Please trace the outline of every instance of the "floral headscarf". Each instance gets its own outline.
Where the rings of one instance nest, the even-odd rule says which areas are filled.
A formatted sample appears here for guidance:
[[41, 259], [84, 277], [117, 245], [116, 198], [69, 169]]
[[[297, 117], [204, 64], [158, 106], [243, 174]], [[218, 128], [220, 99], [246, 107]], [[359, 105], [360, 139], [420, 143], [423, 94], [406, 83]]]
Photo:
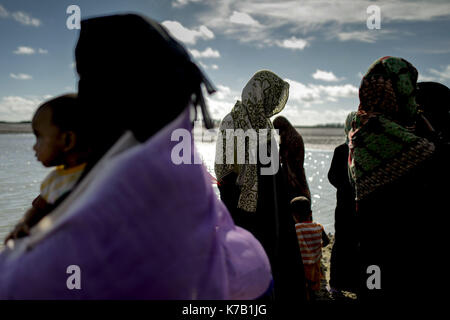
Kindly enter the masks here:
[[[225, 138], [227, 129], [241, 129], [245, 132], [250, 129], [254, 129], [257, 133], [261, 129], [274, 129], [269, 118], [281, 112], [287, 102], [289, 94], [289, 84], [272, 72], [267, 70], [257, 71], [244, 88], [242, 94], [242, 101], [238, 100], [232, 110], [222, 121], [220, 128], [220, 132], [223, 138], [223, 143], [218, 143], [216, 151], [215, 173], [218, 181], [230, 173], [235, 172], [238, 174], [237, 183], [241, 191], [237, 207], [249, 212], [255, 212], [257, 207], [258, 187], [258, 181], [257, 164], [253, 164], [249, 163], [249, 146], [247, 141], [245, 142], [246, 164], [226, 164], [226, 143]], [[234, 153], [236, 154], [237, 147], [235, 143]], [[270, 133], [269, 136], [269, 144], [268, 148], [270, 151]], [[219, 153], [221, 147], [223, 152]], [[223, 157], [218, 159], [222, 153]]]
[[369, 194], [380, 187], [395, 181], [410, 172], [425, 160], [429, 158], [434, 151], [434, 145], [427, 140], [416, 135], [414, 131], [417, 114], [417, 107], [415, 99], [417, 76], [417, 70], [408, 62], [402, 58], [390, 57], [384, 57], [374, 62], [362, 80], [359, 92], [360, 104], [358, 111], [351, 122], [351, 128], [348, 135], [350, 152], [349, 161], [350, 174], [355, 186], [357, 200], [361, 200]]

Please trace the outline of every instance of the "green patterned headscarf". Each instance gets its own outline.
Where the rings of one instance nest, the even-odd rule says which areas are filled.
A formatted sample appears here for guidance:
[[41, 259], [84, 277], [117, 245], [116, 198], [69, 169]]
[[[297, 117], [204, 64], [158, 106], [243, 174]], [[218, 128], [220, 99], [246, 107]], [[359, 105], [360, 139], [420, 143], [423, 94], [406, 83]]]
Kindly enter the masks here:
[[[220, 131], [224, 139], [222, 145], [218, 143], [217, 148], [223, 147], [223, 156], [222, 163], [218, 163], [217, 158], [218, 150], [216, 150], [215, 174], [218, 181], [233, 171], [239, 175], [236, 182], [240, 190], [240, 195], [237, 207], [248, 212], [255, 212], [257, 207], [258, 187], [258, 176], [256, 164], [226, 164], [225, 158], [226, 152], [226, 145], [225, 141], [226, 133], [226, 129], [241, 129], [245, 132], [250, 129], [254, 129], [258, 132], [261, 129], [274, 129], [269, 117], [271, 117], [282, 111], [287, 102], [289, 94], [289, 84], [272, 72], [267, 70], [263, 70], [257, 72], [249, 81], [244, 88], [242, 94], [242, 101], [237, 101], [231, 112], [222, 121], [220, 127]], [[246, 141], [245, 149], [246, 151], [245, 159], [248, 160], [248, 141]], [[270, 151], [270, 135], [268, 135], [269, 143], [268, 147]], [[235, 142], [235, 154], [237, 149]]]
[[360, 104], [358, 111], [351, 122], [349, 134], [349, 146], [350, 150], [349, 165], [350, 176], [355, 186], [357, 200], [361, 200], [377, 189], [398, 179], [409, 173], [420, 164], [431, 156], [434, 151], [434, 145], [427, 140], [416, 135], [414, 131], [417, 114], [417, 107], [415, 99], [417, 76], [417, 70], [408, 62], [402, 58], [390, 57], [384, 57], [374, 62], [362, 80], [359, 92]]
[[389, 119], [405, 126], [409, 126], [413, 125], [416, 118], [417, 111], [417, 107], [415, 99], [416, 87], [418, 74], [416, 68], [407, 61], [401, 58], [393, 57], [384, 57], [374, 62], [371, 66], [362, 80], [359, 93], [360, 101], [359, 112], [374, 113], [378, 113], [382, 114]]

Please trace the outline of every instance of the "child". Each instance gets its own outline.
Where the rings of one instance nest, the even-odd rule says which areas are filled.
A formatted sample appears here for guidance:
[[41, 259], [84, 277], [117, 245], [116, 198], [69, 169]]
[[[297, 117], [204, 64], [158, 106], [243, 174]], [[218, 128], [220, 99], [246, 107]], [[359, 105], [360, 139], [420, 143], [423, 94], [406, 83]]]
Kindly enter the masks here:
[[37, 159], [46, 167], [56, 167], [45, 179], [41, 184], [40, 195], [32, 201], [32, 206], [13, 230], [5, 239], [5, 245], [9, 239], [15, 239], [23, 237], [29, 234], [29, 230], [35, 225], [46, 215], [53, 210], [68, 192], [72, 190], [83, 172], [88, 152], [81, 127], [81, 121], [79, 121], [80, 111], [77, 107], [77, 96], [73, 94], [66, 94], [50, 100], [44, 103], [38, 108], [33, 117], [32, 127], [37, 141], [33, 147]]
[[322, 274], [321, 267], [322, 246], [328, 246], [329, 240], [324, 230], [323, 226], [318, 223], [312, 221], [312, 213], [309, 199], [303, 196], [302, 196], [291, 199], [290, 208], [296, 222], [295, 226], [300, 247], [300, 249], [304, 266], [307, 292], [307, 299], [310, 301], [314, 300], [315, 296], [314, 292], [320, 290], [320, 281], [323, 276]]

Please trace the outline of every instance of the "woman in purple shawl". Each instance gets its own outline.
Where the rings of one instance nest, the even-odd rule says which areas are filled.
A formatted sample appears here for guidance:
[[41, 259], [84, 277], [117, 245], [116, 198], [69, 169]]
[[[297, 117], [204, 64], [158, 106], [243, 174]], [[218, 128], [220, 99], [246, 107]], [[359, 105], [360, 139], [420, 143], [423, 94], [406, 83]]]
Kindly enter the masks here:
[[79, 96], [86, 119], [85, 126], [91, 133], [91, 145], [94, 150], [85, 173], [74, 190], [48, 215], [31, 230], [29, 236], [10, 244], [0, 255], [0, 299], [254, 299], [264, 294], [272, 282], [269, 261], [259, 242], [247, 231], [234, 225], [227, 210], [215, 195], [204, 166], [187, 162], [175, 164], [173, 151], [182, 144], [184, 158], [198, 159], [190, 132], [196, 104], [200, 104], [205, 124], [209, 128], [210, 122], [201, 91], [202, 82], [211, 93], [212, 87], [190, 58], [186, 51], [160, 24], [136, 15], [115, 15], [84, 20], [75, 53], [79, 80]]

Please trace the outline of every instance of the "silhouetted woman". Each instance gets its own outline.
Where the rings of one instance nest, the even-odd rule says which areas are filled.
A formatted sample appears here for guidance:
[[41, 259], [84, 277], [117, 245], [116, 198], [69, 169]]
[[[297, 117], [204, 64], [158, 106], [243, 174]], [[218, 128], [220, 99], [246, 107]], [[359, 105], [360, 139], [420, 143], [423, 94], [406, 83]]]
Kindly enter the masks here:
[[284, 168], [287, 180], [287, 192], [289, 199], [292, 199], [299, 196], [304, 196], [311, 200], [311, 196], [305, 173], [304, 166], [305, 149], [303, 139], [299, 132], [296, 130], [286, 118], [282, 116], [278, 116], [273, 122], [274, 128], [279, 130], [280, 140], [280, 161]]
[[[210, 121], [201, 91], [202, 83], [210, 93], [213, 88], [190, 58], [186, 50], [157, 22], [132, 14], [101, 17], [82, 21], [80, 35], [75, 52], [79, 83], [80, 112], [85, 114], [85, 127], [91, 132], [90, 141], [93, 152], [89, 160], [87, 173], [63, 202], [32, 229], [30, 235], [0, 254], [0, 299], [253, 299], [265, 294], [272, 280], [269, 261], [261, 245], [249, 232], [235, 226], [225, 206], [217, 199], [204, 166], [190, 161], [180, 162], [181, 155], [192, 160], [196, 158], [191, 131], [197, 104], [201, 106], [205, 126], [210, 128]], [[175, 152], [181, 146], [183, 151]]]
[[339, 290], [357, 291], [358, 282], [358, 246], [359, 242], [358, 235], [359, 231], [357, 223], [355, 195], [354, 190], [351, 184], [348, 169], [348, 158], [349, 154], [348, 141], [348, 131], [355, 115], [354, 111], [347, 116], [345, 130], [346, 142], [335, 148], [328, 175], [329, 182], [336, 188], [336, 202], [334, 230], [335, 228], [334, 240], [330, 262], [330, 277], [329, 284], [332, 289]]
[[[289, 211], [289, 200], [287, 196], [283, 175], [279, 166], [279, 157], [275, 139], [269, 135], [265, 136], [258, 135], [265, 130], [269, 131], [274, 128], [269, 118], [281, 111], [287, 102], [289, 93], [289, 84], [271, 71], [263, 70], [254, 74], [244, 88], [242, 94], [242, 100], [238, 100], [229, 114], [225, 116], [220, 125], [220, 134], [216, 149], [215, 172], [218, 181], [221, 198], [229, 210], [236, 224], [252, 232], [262, 244], [269, 257], [274, 275], [274, 288], [277, 301], [295, 301], [300, 302], [305, 300], [305, 287], [302, 262], [298, 242], [296, 237], [294, 220]], [[227, 133], [238, 134], [239, 129], [250, 136], [253, 132], [255, 139], [240, 140], [226, 139]], [[268, 153], [270, 161], [264, 163], [262, 157]], [[260, 151], [265, 147], [269, 150], [262, 155]], [[240, 163], [237, 161], [241, 156], [245, 161]], [[232, 160], [227, 162], [227, 152]], [[246, 150], [241, 155], [239, 150]], [[289, 307], [294, 308], [293, 304], [289, 303]], [[274, 170], [270, 170], [271, 165]]]
[[384, 57], [374, 62], [362, 80], [359, 91], [360, 103], [357, 113], [349, 128], [350, 143], [349, 166], [356, 197], [358, 218], [360, 222], [360, 244], [362, 263], [360, 282], [361, 298], [370, 301], [424, 300], [432, 297], [431, 293], [441, 285], [434, 274], [441, 249], [442, 241], [436, 241], [442, 233], [439, 224], [432, 218], [436, 217], [434, 207], [434, 187], [442, 170], [437, 160], [436, 145], [417, 131], [423, 120], [421, 116], [415, 99], [417, 91], [417, 70], [406, 60], [394, 57]]

